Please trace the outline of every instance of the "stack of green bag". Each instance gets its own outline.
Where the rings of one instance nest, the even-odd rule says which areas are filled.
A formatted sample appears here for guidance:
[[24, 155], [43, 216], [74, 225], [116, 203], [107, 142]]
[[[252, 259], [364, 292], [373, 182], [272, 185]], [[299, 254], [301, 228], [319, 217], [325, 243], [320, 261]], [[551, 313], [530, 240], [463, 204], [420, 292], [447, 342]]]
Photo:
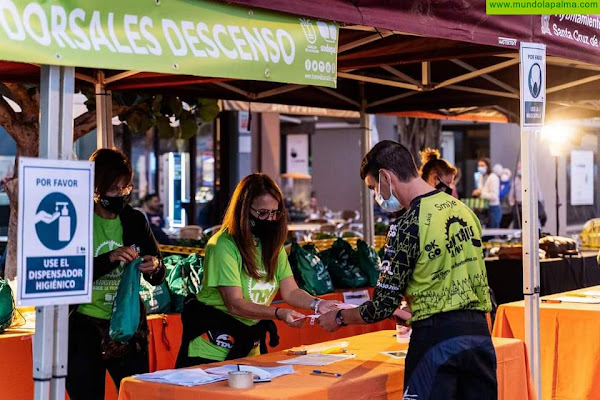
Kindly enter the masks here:
[[333, 291], [333, 284], [328, 270], [318, 256], [318, 252], [314, 245], [308, 244], [301, 248], [297, 243], [293, 243], [289, 257], [290, 264], [296, 280], [301, 288], [313, 295], [322, 295]]
[[358, 265], [363, 274], [368, 277], [369, 282], [369, 286], [373, 287], [376, 286], [379, 276], [381, 268], [381, 261], [379, 256], [373, 247], [368, 245], [367, 243], [361, 240], [358, 240], [357, 243], [358, 261]]
[[359, 266], [359, 259], [357, 251], [352, 248], [352, 246], [341, 238], [339, 238], [333, 244], [330, 250], [321, 252], [321, 256], [331, 276], [334, 286], [338, 288], [351, 288], [364, 287], [369, 284], [369, 280], [361, 270]]
[[14, 300], [12, 291], [7, 281], [0, 279], [0, 333], [4, 332], [8, 328], [11, 326], [14, 314], [15, 308]]
[[167, 269], [167, 275], [166, 280], [171, 297], [171, 311], [179, 313], [183, 311], [183, 305], [185, 297], [189, 294], [197, 294], [200, 290], [202, 286], [203, 268], [203, 260], [199, 255], [194, 253], [185, 258], [178, 255], [173, 255], [165, 258], [163, 261]]

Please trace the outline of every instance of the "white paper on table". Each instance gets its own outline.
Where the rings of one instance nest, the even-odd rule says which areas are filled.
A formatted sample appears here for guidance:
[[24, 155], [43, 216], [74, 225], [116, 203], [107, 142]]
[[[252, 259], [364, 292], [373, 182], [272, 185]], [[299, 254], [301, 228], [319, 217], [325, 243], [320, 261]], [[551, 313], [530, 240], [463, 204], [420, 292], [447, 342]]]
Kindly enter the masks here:
[[370, 300], [370, 296], [368, 290], [361, 290], [358, 291], [343, 292], [343, 299], [345, 304], [348, 304], [358, 306], [362, 305], [365, 302]]
[[332, 364], [341, 361], [343, 361], [354, 358], [356, 356], [353, 354], [326, 354], [317, 353], [313, 354], [309, 354], [301, 356], [286, 360], [281, 360], [277, 362], [281, 364], [295, 365], [318, 366], [323, 366]]
[[582, 293], [583, 295], [593, 297], [600, 297], [600, 291], [596, 290], [589, 290], [591, 291], [586, 291]]
[[355, 304], [345, 303], [339, 303], [335, 306], [339, 309], [353, 309], [358, 307], [359, 306]]
[[600, 297], [588, 297], [568, 296], [564, 296], [556, 298], [552, 299], [554, 300], [560, 300], [561, 302], [568, 303], [573, 303], [594, 304], [600, 304]]
[[151, 373], [136, 375], [134, 377], [139, 380], [161, 383], [171, 384], [190, 387], [191, 386], [203, 385], [225, 380], [227, 380], [227, 376], [221, 376], [208, 374], [200, 368], [195, 368], [191, 369], [175, 369], [158, 371]]
[[205, 372], [215, 375], [228, 376], [229, 372], [240, 371], [248, 371], [254, 373], [254, 382], [266, 382], [285, 375], [295, 374], [295, 370], [292, 366], [270, 367], [258, 367], [239, 364], [241, 365], [227, 365], [206, 369]]

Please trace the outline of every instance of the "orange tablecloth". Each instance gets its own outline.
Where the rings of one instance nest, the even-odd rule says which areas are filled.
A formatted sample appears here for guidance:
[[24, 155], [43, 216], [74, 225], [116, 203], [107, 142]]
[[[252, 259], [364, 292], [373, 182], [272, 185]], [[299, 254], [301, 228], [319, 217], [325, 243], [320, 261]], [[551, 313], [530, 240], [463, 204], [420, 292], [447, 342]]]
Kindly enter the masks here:
[[32, 377], [33, 369], [32, 344], [33, 332], [29, 330], [10, 330], [0, 335], [0, 380], [3, 384], [0, 393], [0, 398], [8, 400], [31, 400], [33, 397], [33, 382]]
[[[581, 400], [600, 399], [600, 304], [584, 304], [566, 303], [554, 304], [542, 303], [540, 313], [541, 359], [542, 375], [542, 398], [557, 400]], [[501, 305], [497, 312], [493, 335], [497, 337], [524, 339], [524, 301]], [[591, 290], [600, 290], [600, 286], [577, 290], [573, 293]], [[555, 298], [565, 294], [557, 294], [545, 298]]]
[[[2, 383], [0, 393], [0, 400], [31, 400], [34, 394], [33, 371], [33, 330], [26, 330], [12, 329], [0, 335], [0, 383]], [[117, 400], [116, 390], [111, 378], [107, 374], [106, 378], [105, 397], [106, 400]]]
[[[138, 381], [129, 377], [123, 382], [119, 400], [174, 399], [180, 400], [213, 399], [223, 400], [254, 399], [303, 399], [320, 400], [385, 399], [403, 399], [403, 383], [404, 361], [392, 359], [379, 353], [383, 351], [398, 350], [406, 346], [397, 344], [392, 331], [381, 331], [349, 338], [349, 351], [356, 354], [356, 358], [328, 366], [327, 370], [343, 373], [342, 378], [335, 378], [310, 375], [314, 367], [294, 366], [296, 374], [277, 378], [272, 383], [258, 384], [251, 390], [235, 390], [228, 388], [226, 382], [188, 388], [184, 387]], [[529, 378], [524, 345], [521, 341], [512, 339], [494, 339], [498, 362], [499, 399], [514, 400], [533, 399], [533, 393]], [[278, 360], [288, 357], [282, 351], [261, 356], [244, 359], [244, 362], [259, 366], [272, 366]]]
[[[149, 354], [150, 366], [150, 371], [174, 368], [177, 355], [181, 343], [182, 331], [182, 326], [179, 314], [150, 315], [148, 319], [150, 334]], [[302, 345], [311, 344], [388, 329], [395, 329], [395, 323], [391, 319], [372, 325], [356, 325], [347, 327], [332, 334], [326, 332], [316, 324], [311, 327], [308, 322], [300, 329], [289, 327], [280, 321], [276, 321], [280, 343], [278, 347], [268, 350], [276, 351]], [[329, 300], [336, 300], [343, 301], [343, 292], [334, 292], [320, 297]], [[278, 305], [284, 309], [289, 307], [283, 303]], [[370, 295], [373, 289], [369, 289]]]

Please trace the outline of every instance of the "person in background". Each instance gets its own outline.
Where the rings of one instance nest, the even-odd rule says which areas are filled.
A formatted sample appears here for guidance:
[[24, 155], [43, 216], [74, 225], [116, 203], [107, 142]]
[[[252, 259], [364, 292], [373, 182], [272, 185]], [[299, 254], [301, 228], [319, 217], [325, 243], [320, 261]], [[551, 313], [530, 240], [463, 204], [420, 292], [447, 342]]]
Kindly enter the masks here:
[[162, 204], [157, 193], [152, 193], [147, 195], [143, 198], [142, 209], [148, 220], [153, 233], [158, 243], [167, 245], [172, 243], [168, 236], [163, 230], [165, 223], [163, 215]]
[[475, 214], [464, 204], [445, 193], [435, 190], [419, 177], [412, 155], [406, 147], [393, 141], [381, 141], [362, 160], [360, 175], [368, 187], [375, 192], [380, 205], [390, 213], [404, 207], [408, 211], [390, 226], [380, 276], [371, 300], [354, 309], [332, 311], [319, 317], [319, 324], [330, 333], [345, 325], [373, 323], [389, 318], [396, 310], [404, 295], [408, 301], [412, 314], [410, 321], [412, 332], [405, 364], [404, 399], [497, 399], [496, 357], [485, 315], [492, 309], [481, 238], [481, 226]]
[[512, 206], [510, 205], [509, 196], [512, 187], [511, 180], [511, 176], [512, 174], [509, 168], [505, 168], [501, 171], [500, 178], [500, 202], [502, 213], [502, 217], [500, 225], [501, 228], [508, 228], [512, 222], [513, 216]]
[[[515, 176], [513, 180], [509, 194], [509, 202], [513, 209], [513, 215], [514, 227], [520, 229], [522, 228], [522, 182], [521, 161], [518, 161]], [[545, 226], [547, 219], [546, 211], [545, 210], [543, 196], [539, 184], [539, 180], [536, 179], [536, 184], [538, 192], [538, 217], [541, 227]]]
[[502, 217], [502, 211], [500, 207], [500, 198], [499, 194], [500, 190], [500, 179], [491, 169], [491, 163], [489, 158], [483, 158], [478, 161], [478, 169], [480, 182], [478, 186], [482, 189], [473, 190], [473, 197], [481, 198], [489, 201], [489, 221], [487, 225], [488, 228], [499, 228]]
[[284, 302], [294, 307], [309, 310], [309, 314], [322, 314], [335, 308], [338, 302], [322, 300], [300, 289], [294, 279], [287, 255], [283, 247], [287, 232], [283, 195], [275, 182], [267, 175], [256, 173], [245, 177], [236, 188], [229, 205], [220, 231], [209, 240], [206, 250], [202, 288], [197, 296], [187, 296], [182, 314], [183, 332], [182, 342], [176, 364], [178, 368], [258, 354], [258, 346], [269, 324], [262, 324], [265, 320], [270, 323], [274, 320], [279, 320], [291, 327], [301, 327], [306, 319], [304, 315], [291, 309], [270, 306], [278, 290]]
[[422, 162], [421, 172], [421, 178], [431, 186], [450, 195], [454, 195], [455, 185], [455, 178], [457, 174], [457, 169], [451, 165], [448, 161], [442, 159], [439, 150], [428, 148], [420, 153]]
[[310, 197], [309, 203], [310, 211], [310, 219], [317, 219], [320, 217], [320, 213], [318, 207], [318, 201], [316, 196], [316, 192], [312, 191]]
[[121, 280], [125, 265], [140, 257], [144, 260], [138, 267], [146, 280], [152, 285], [158, 285], [163, 282], [166, 272], [158, 247], [145, 216], [128, 205], [129, 196], [132, 190], [132, 171], [130, 162], [123, 153], [115, 149], [98, 149], [89, 159], [95, 162], [93, 233], [93, 282], [91, 303], [79, 305], [70, 313], [68, 340], [68, 372], [66, 380], [66, 388], [71, 400], [104, 399], [106, 371], [108, 371], [118, 389], [123, 378], [136, 374], [145, 373], [149, 371], [148, 346], [148, 329], [145, 314], [142, 310], [137, 332], [129, 342], [122, 343], [111, 340], [109, 331], [114, 299]]

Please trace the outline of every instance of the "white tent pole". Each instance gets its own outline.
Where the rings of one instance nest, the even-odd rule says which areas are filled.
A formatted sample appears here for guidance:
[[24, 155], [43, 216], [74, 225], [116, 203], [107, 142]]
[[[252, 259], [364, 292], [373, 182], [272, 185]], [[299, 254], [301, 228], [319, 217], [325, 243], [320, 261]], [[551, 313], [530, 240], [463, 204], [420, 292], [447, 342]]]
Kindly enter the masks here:
[[[39, 157], [50, 159], [71, 159], [72, 155], [73, 133], [73, 101], [75, 72], [73, 67], [63, 67], [42, 65], [40, 81], [40, 128]], [[68, 306], [45, 306], [36, 308], [36, 327], [34, 339], [34, 360], [33, 367], [34, 389], [34, 399], [39, 400], [45, 400], [50, 398], [54, 400], [65, 399], [65, 380], [67, 373], [68, 345]]]
[[[373, 202], [372, 194], [366, 185], [362, 183], [361, 188], [361, 212], [363, 224], [363, 238], [366, 243], [372, 246], [374, 245], [374, 225]], [[371, 148], [371, 124], [369, 116], [366, 111], [367, 100], [365, 94], [364, 82], [360, 82], [361, 107], [360, 112], [361, 146], [361, 153], [363, 158], [370, 150]]]
[[532, 376], [538, 397], [541, 400], [541, 369], [540, 346], [540, 308], [539, 304], [540, 298], [539, 248], [538, 197], [535, 180], [537, 163], [536, 156], [539, 131], [526, 129], [522, 129], [521, 134], [522, 186], [522, 206], [523, 232], [522, 236], [523, 248], [523, 291], [525, 302], [525, 340], [528, 350]]
[[[523, 255], [523, 290], [525, 306], [525, 341], [529, 357], [531, 373], [538, 400], [541, 399], [541, 368], [540, 345], [540, 278], [539, 245], [538, 193], [537, 178], [537, 151], [541, 127], [524, 127], [525, 114], [525, 102], [527, 98], [524, 94], [528, 76], [523, 76], [523, 64], [519, 69], [520, 84], [521, 130], [522, 204], [522, 233]], [[541, 66], [544, 88], [547, 80], [545, 76], [546, 68], [544, 60]], [[525, 59], [523, 43], [521, 43], [521, 60]]]

